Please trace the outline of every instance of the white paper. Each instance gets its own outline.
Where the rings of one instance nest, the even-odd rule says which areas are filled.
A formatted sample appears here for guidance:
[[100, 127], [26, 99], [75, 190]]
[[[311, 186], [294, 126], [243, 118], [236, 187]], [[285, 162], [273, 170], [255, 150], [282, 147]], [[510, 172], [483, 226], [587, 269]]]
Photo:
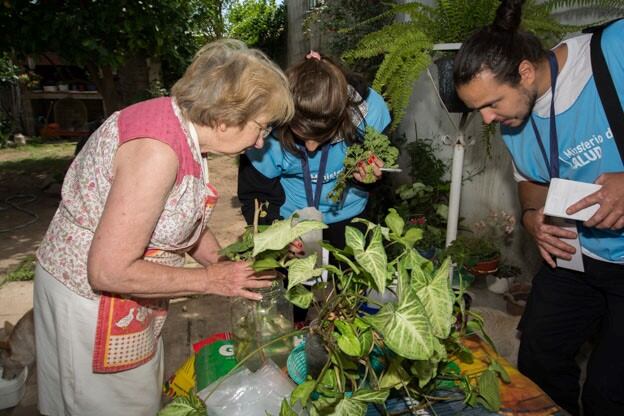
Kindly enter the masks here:
[[595, 204], [584, 209], [574, 214], [570, 215], [566, 213], [566, 209], [583, 198], [595, 192], [601, 188], [601, 185], [568, 180], [557, 178], [553, 178], [550, 184], [544, 209], [544, 214], [549, 216], [584, 221], [590, 219], [599, 208], [600, 204]]
[[554, 217], [549, 217], [549, 223], [551, 224], [576, 233], [578, 235], [573, 239], [559, 238], [564, 242], [575, 248], [575, 252], [570, 260], [557, 257], [556, 259], [556, 263], [558, 267], [584, 272], [584, 268], [583, 259], [579, 236], [576, 221], [572, 220]]

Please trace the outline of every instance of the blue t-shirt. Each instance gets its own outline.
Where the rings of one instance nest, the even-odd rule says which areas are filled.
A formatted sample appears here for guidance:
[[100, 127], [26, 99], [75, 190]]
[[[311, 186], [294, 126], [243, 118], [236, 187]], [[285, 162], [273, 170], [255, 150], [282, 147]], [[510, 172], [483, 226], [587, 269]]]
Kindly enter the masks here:
[[[624, 172], [624, 166], [598, 94], [591, 69], [589, 35], [584, 35], [565, 41], [568, 48], [568, 56], [558, 78], [555, 95], [555, 105], [561, 178], [583, 182], [592, 183], [603, 173]], [[544, 183], [550, 182], [549, 171], [541, 152], [530, 121], [517, 128], [503, 128], [503, 139], [511, 154], [518, 172], [528, 180]], [[590, 254], [612, 262], [624, 262], [624, 230], [611, 231], [585, 227], [579, 222], [582, 249]], [[603, 32], [602, 49], [621, 103], [624, 103], [624, 20], [611, 25]], [[548, 157], [550, 146], [549, 110], [552, 95], [551, 90], [537, 101], [532, 113]]]
[[[262, 149], [249, 149], [246, 154], [255, 168], [267, 178], [279, 178], [285, 193], [285, 201], [280, 210], [280, 215], [286, 219], [297, 210], [308, 206], [305, 191], [301, 159], [284, 149], [278, 140], [273, 135], [268, 136]], [[328, 198], [328, 194], [334, 189], [337, 177], [344, 168], [344, 160], [347, 148], [345, 140], [330, 144], [327, 165], [324, 177], [319, 209], [323, 215], [323, 221], [328, 224], [350, 219], [360, 214], [365, 208], [369, 193], [355, 187], [347, 187], [342, 204], [335, 203]], [[370, 126], [379, 131], [383, 131], [391, 121], [389, 110], [381, 95], [369, 88], [369, 93], [364, 106], [360, 106], [365, 119], [359, 123], [358, 129], [362, 134], [366, 126]], [[316, 192], [317, 180], [321, 156], [320, 150], [308, 156], [312, 183], [313, 192]]]

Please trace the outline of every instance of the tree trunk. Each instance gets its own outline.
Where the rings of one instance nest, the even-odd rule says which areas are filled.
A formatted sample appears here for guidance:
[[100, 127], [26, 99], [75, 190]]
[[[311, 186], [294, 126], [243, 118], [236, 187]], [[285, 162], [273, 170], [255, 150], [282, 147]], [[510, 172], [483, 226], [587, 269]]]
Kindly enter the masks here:
[[120, 94], [123, 105], [126, 106], [136, 102], [151, 98], [149, 91], [150, 87], [149, 78], [149, 71], [146, 58], [143, 54], [131, 56], [127, 59], [122, 66], [118, 68], [117, 87]]
[[117, 89], [112, 68], [109, 66], [99, 68], [92, 64], [87, 64], [87, 68], [91, 79], [96, 86], [99, 93], [102, 95], [104, 104], [104, 115], [107, 117], [114, 112], [123, 108], [122, 98]]

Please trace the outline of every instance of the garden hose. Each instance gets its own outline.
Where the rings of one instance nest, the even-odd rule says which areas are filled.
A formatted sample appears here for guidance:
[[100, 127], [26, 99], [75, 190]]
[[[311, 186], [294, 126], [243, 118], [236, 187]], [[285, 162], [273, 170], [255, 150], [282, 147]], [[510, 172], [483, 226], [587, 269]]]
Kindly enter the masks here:
[[37, 196], [30, 194], [15, 194], [6, 198], [3, 202], [8, 207], [0, 206], [0, 211], [9, 210], [7, 209], [12, 208], [16, 210], [26, 214], [32, 218], [24, 223], [8, 228], [0, 229], [0, 233], [4, 233], [13, 231], [24, 228], [38, 221], [40, 217], [34, 212], [23, 208], [23, 205], [31, 203], [37, 200]]

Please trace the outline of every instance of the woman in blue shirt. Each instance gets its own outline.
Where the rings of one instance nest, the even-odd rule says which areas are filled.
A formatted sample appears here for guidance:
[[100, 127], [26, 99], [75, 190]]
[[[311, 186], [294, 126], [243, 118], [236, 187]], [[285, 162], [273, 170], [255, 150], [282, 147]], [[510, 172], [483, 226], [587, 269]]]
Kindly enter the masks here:
[[[381, 95], [369, 88], [360, 78], [350, 74], [329, 58], [312, 51], [300, 62], [286, 70], [295, 103], [295, 116], [289, 124], [275, 128], [268, 134], [263, 148], [249, 150], [241, 159], [238, 186], [238, 194], [247, 223], [252, 223], [255, 198], [260, 202], [269, 202], [268, 214], [262, 221], [269, 224], [277, 218], [287, 218], [298, 210], [311, 206], [319, 210], [325, 223], [329, 226], [322, 237], [337, 247], [344, 247], [344, 227], [354, 218], [361, 215], [367, 204], [370, 187], [359, 182], [365, 172], [361, 169], [353, 175], [353, 179], [339, 202], [333, 202], [327, 195], [334, 189], [338, 175], [344, 168], [344, 159], [348, 145], [361, 141], [366, 125], [383, 132], [389, 125], [391, 120], [388, 108]], [[375, 177], [381, 177], [382, 160], [374, 160]]]

